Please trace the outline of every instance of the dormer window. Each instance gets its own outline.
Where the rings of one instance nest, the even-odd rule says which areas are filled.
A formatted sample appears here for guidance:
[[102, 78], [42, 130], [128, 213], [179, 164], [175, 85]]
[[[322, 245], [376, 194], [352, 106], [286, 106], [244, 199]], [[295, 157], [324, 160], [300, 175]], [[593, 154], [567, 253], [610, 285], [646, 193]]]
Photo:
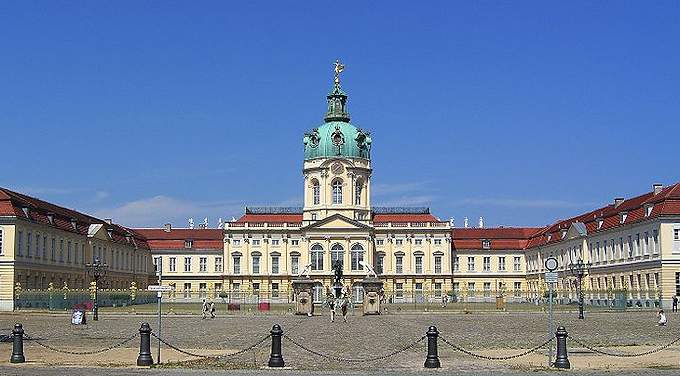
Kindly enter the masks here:
[[628, 214], [627, 212], [623, 212], [621, 213], [620, 214], [620, 224], [624, 224], [627, 218]]
[[598, 230], [601, 229], [601, 228], [603, 224], [603, 220], [602, 218], [598, 218], [597, 221], [597, 228]]
[[561, 238], [564, 239], [567, 233], [567, 231], [568, 230], [564, 229], [562, 230], [561, 231]]
[[482, 248], [485, 249], [490, 249], [491, 247], [491, 241], [487, 239], [483, 239], [485, 240], [482, 240]]
[[23, 207], [21, 208], [25, 216], [30, 218], [30, 211], [28, 207]]
[[71, 224], [74, 230], [77, 230], [77, 221], [75, 219], [71, 219]]
[[185, 248], [189, 249], [193, 247], [193, 240], [185, 240], [184, 245]]
[[645, 217], [649, 217], [651, 214], [653, 209], [653, 205], [646, 205], [645, 208]]
[[112, 238], [113, 229], [111, 228], [107, 228], [107, 232], [110, 239], [111, 238], [112, 240], [113, 236]]
[[548, 242], [551, 241], [552, 235], [550, 234], [547, 235], [547, 240]]
[[48, 213], [47, 216], [48, 222], [52, 225], [54, 225], [54, 214], [52, 213]]

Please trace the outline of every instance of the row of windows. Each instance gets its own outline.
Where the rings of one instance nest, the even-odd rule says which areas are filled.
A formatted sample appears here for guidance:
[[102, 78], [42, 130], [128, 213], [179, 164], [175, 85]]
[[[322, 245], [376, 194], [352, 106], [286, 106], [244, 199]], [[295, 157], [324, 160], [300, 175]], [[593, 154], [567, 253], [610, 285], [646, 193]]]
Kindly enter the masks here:
[[[477, 296], [477, 284], [474, 282], [467, 282], [467, 297], [473, 297]], [[490, 297], [492, 293], [492, 282], [483, 282], [483, 297]], [[513, 291], [515, 296], [520, 296], [522, 288], [522, 282], [516, 281], [518, 282], [513, 282]], [[453, 289], [455, 295], [460, 295], [460, 282], [453, 282]], [[503, 282], [499, 282], [497, 288], [498, 289], [495, 293], [505, 290], [506, 286]]]
[[96, 244], [93, 244], [93, 262], [98, 259], [99, 259], [101, 263], [108, 265], [109, 268], [113, 270], [130, 271], [141, 271], [146, 272], [148, 271], [147, 262], [147, 256], [130, 251], [125, 251], [114, 249], [107, 249], [107, 247]]
[[[342, 179], [337, 178], [332, 181], [331, 185], [332, 193], [332, 204], [342, 204], [343, 200], [343, 183]], [[315, 178], [312, 183], [312, 187], [313, 205], [319, 205], [320, 203], [321, 194], [320, 183]], [[354, 202], [355, 205], [361, 205], [361, 198], [363, 190], [363, 184], [361, 181], [357, 181], [355, 185], [355, 189]]]
[[[155, 271], [165, 271], [164, 267], [163, 256], [156, 256], [153, 260]], [[208, 272], [208, 257], [199, 257], [198, 272]], [[213, 272], [223, 272], [223, 257], [215, 257], [213, 267]], [[187, 256], [183, 258], [183, 268], [184, 272], [192, 272], [192, 256]], [[177, 257], [173, 256], [168, 258], [168, 272], [177, 272]]]
[[16, 253], [17, 257], [22, 257], [49, 260], [56, 262], [72, 264], [85, 264], [85, 244], [81, 244], [70, 240], [58, 239], [54, 237], [43, 236], [37, 233], [27, 232], [24, 237], [24, 231], [18, 230], [16, 237]]
[[[251, 241], [251, 245], [255, 247], [257, 247], [261, 245], [261, 240], [259, 239], [252, 239]], [[237, 247], [241, 246], [241, 239], [233, 239], [231, 244], [235, 247]], [[281, 241], [279, 240], [281, 239], [271, 239], [269, 243], [273, 246], [279, 246]], [[299, 242], [301, 242], [297, 239], [292, 239], [290, 242], [292, 247], [293, 246], [299, 246]]]
[[[487, 272], [491, 272], [491, 256], [483, 256], [482, 271]], [[472, 272], [476, 271], [475, 257], [470, 255], [467, 259], [467, 271]], [[506, 256], [498, 256], [497, 261], [498, 271], [506, 271]], [[522, 261], [520, 256], [513, 256], [513, 271], [521, 271]], [[460, 272], [460, 256], [455, 256], [453, 260], [453, 272]]]
[[[404, 239], [395, 239], [394, 242], [396, 246], [402, 246], [404, 242]], [[416, 245], [422, 245], [423, 243], [423, 239], [421, 239], [417, 238], [412, 241]], [[384, 245], [384, 239], [377, 239], [376, 242], [376, 246], [380, 246]], [[441, 245], [442, 243], [442, 239], [434, 239], [433, 241], [434, 245]]]

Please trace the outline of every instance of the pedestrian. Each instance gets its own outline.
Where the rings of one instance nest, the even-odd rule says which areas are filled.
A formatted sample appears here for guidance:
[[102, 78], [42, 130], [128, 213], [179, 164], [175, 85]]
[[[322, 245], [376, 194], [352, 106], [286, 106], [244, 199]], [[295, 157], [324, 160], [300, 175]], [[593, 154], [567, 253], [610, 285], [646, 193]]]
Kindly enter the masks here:
[[441, 306], [443, 308], [445, 308], [447, 306], [448, 300], [448, 295], [444, 294], [442, 297]]
[[216, 310], [214, 301], [211, 300], [209, 306], [210, 313], [211, 317], [211, 319], [214, 319], [216, 317], [215, 312]]
[[202, 304], [202, 319], [206, 319], [207, 318], [208, 308], [208, 304], [206, 301], [206, 299], [203, 299]]
[[672, 298], [672, 312], [677, 313], [678, 311], [678, 298], [675, 294]]
[[657, 326], [666, 326], [667, 322], [667, 319], [665, 314], [663, 310], [661, 309], [660, 308], [657, 314], [658, 320]]

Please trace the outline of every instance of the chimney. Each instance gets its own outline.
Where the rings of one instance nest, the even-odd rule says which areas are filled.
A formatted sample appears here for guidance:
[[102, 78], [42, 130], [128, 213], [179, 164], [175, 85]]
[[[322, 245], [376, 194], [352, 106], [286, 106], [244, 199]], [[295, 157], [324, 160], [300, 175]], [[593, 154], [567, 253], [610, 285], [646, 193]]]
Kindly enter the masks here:
[[653, 184], [653, 189], [654, 195], [655, 195], [659, 194], [662, 190], [664, 185], [656, 183], [658, 184]]
[[624, 198], [620, 197], [618, 197], [614, 199], [614, 207], [616, 208], [620, 206], [624, 201]]
[[112, 219], [110, 218], [105, 218], [104, 220], [106, 224], [111, 225], [112, 223]]
[[165, 223], [164, 226], [164, 231], [169, 233], [170, 231], [171, 233], [172, 226], [171, 228], [171, 223]]

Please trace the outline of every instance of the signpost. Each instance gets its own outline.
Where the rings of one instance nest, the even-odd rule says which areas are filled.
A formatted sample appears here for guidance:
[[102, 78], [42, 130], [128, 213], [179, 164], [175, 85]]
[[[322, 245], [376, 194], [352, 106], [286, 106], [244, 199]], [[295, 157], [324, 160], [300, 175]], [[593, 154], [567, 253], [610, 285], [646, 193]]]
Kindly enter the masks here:
[[174, 289], [170, 286], [162, 286], [162, 265], [159, 259], [156, 265], [156, 273], [158, 277], [158, 285], [149, 285], [147, 289], [149, 291], [157, 291], [158, 311], [158, 350], [157, 363], [160, 364], [161, 362], [161, 319], [162, 315], [161, 311], [162, 307], [162, 292], [169, 292]]
[[[553, 298], [553, 289], [554, 283], [557, 283], [558, 279], [558, 273], [554, 271], [558, 268], [558, 262], [556, 258], [551, 256], [546, 259], [544, 264], [547, 271], [545, 273], [545, 281], [548, 285], [549, 293], [549, 306], [548, 329], [548, 338], [552, 338], [554, 334], [553, 327], [553, 306], [552, 302]], [[549, 343], [548, 360], [548, 367], [552, 366], [553, 347]]]

